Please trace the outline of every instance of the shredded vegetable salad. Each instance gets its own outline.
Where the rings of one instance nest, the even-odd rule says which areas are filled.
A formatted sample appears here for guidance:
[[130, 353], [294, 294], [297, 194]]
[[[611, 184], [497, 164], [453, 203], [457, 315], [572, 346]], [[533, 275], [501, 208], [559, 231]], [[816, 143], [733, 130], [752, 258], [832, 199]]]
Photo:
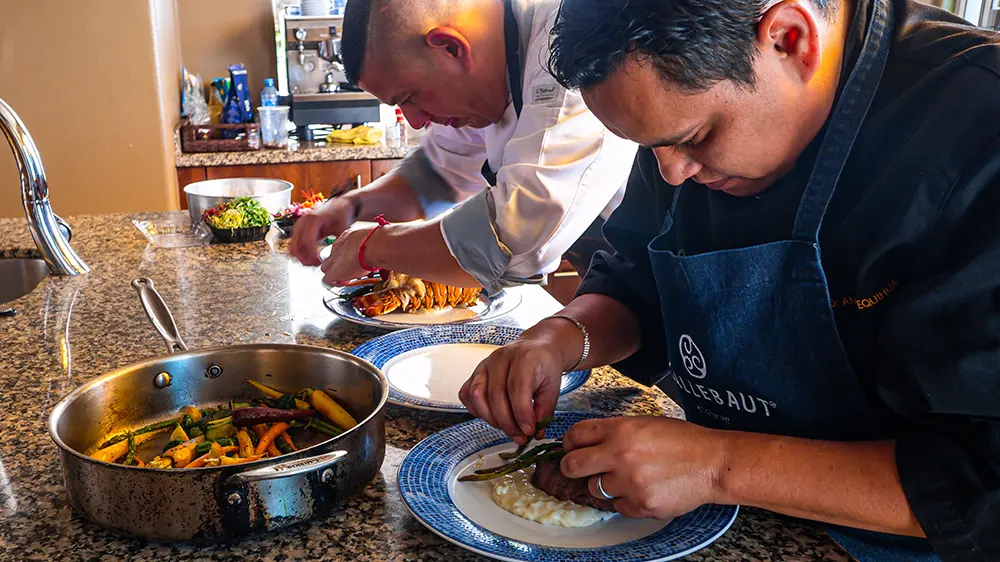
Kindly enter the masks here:
[[280, 212], [274, 215], [275, 219], [281, 220], [292, 219], [297, 219], [313, 210], [322, 203], [326, 201], [326, 197], [321, 193], [315, 193], [310, 190], [304, 191], [305, 200], [300, 203], [294, 203]]
[[245, 228], [264, 227], [271, 223], [271, 215], [259, 202], [251, 197], [244, 196], [233, 199], [205, 212], [203, 219], [209, 226], [221, 230], [225, 229], [230, 230]]

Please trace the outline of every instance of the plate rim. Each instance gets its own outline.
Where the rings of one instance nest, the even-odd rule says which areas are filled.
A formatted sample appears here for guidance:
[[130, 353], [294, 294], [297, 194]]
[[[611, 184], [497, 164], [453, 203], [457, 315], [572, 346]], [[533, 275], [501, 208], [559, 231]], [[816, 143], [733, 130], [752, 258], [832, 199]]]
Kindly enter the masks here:
[[[513, 340], [526, 330], [512, 326], [487, 323], [450, 323], [397, 330], [376, 337], [361, 344], [353, 349], [350, 353], [355, 356], [370, 362], [381, 370], [383, 365], [379, 365], [371, 358], [360, 355], [358, 351], [370, 346], [372, 350], [377, 349], [377, 341], [392, 338], [403, 338], [408, 333], [429, 330], [465, 330], [490, 328], [500, 331], [512, 332]], [[458, 414], [467, 413], [467, 408], [459, 404], [451, 406], [440, 406], [441, 402], [427, 401], [423, 402], [414, 397], [409, 400], [402, 400], [397, 396], [411, 396], [395, 388], [389, 380], [389, 395], [388, 402], [393, 405], [432, 412]], [[581, 388], [589, 381], [593, 374], [593, 370], [588, 369], [563, 373], [562, 377], [574, 377], [569, 385], [560, 390], [559, 397], [564, 396]], [[403, 353], [420, 349], [415, 347], [407, 350]]]
[[[481, 549], [475, 545], [450, 536], [432, 526], [418, 514], [403, 491], [400, 475], [411, 454], [424, 442], [444, 432], [452, 431], [457, 427], [486, 422], [477, 418], [450, 426], [440, 431], [431, 434], [421, 440], [406, 453], [396, 470], [396, 489], [409, 513], [428, 530], [450, 543], [475, 553], [497, 560], [508, 562], [533, 562], [540, 558], [511, 558]], [[446, 500], [455, 511], [457, 517], [463, 518], [483, 532], [507, 541], [534, 546], [542, 550], [543, 560], [549, 552], [578, 552], [580, 560], [588, 561], [594, 559], [592, 555], [600, 556], [600, 550], [607, 547], [595, 547], [577, 549], [545, 546], [507, 538], [483, 527], [463, 514], [455, 505], [449, 493]], [[720, 530], [684, 551], [657, 558], [634, 558], [633, 562], [666, 562], [681, 558], [708, 547], [729, 531], [738, 517], [741, 505], [726, 506], [718, 506], [733, 510]], [[565, 415], [579, 416], [585, 419], [604, 418], [609, 416], [591, 412], [567, 411], [556, 411], [554, 416]], [[701, 506], [692, 512], [705, 507]]]
[[485, 324], [508, 315], [523, 303], [522, 294], [502, 289], [495, 295], [486, 295], [492, 301], [501, 294], [503, 299], [499, 308], [500, 312], [491, 311], [488, 304], [485, 312], [472, 318], [437, 324], [416, 324], [389, 322], [365, 317], [359, 314], [353, 315], [346, 314], [330, 303], [341, 301], [338, 287], [333, 287], [323, 283], [330, 295], [323, 297], [324, 306], [339, 318], [358, 325], [390, 331], [395, 331], [432, 326], [447, 326]]

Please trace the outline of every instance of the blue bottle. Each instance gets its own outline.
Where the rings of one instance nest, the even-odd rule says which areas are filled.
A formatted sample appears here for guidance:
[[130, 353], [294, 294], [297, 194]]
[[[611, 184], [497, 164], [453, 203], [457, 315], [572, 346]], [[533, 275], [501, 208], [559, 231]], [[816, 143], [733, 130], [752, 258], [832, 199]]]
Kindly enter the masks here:
[[265, 86], [261, 93], [261, 106], [266, 107], [274, 107], [278, 106], [278, 92], [275, 86], [275, 82], [273, 78], [267, 78], [265, 81]]

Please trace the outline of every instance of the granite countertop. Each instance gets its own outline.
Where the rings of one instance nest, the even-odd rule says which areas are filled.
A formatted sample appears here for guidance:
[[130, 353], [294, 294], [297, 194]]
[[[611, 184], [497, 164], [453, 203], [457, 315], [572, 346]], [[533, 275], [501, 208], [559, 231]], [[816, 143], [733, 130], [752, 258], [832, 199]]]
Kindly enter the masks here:
[[367, 145], [329, 144], [322, 140], [291, 143], [288, 149], [262, 149], [254, 151], [210, 153], [184, 153], [181, 149], [180, 132], [176, 130], [174, 135], [175, 157], [175, 166], [179, 168], [274, 164], [391, 159], [401, 159], [414, 147], [413, 143], [399, 147], [389, 147], [383, 141], [377, 145]]
[[[465, 416], [422, 412], [389, 405], [387, 412], [387, 451], [381, 472], [361, 496], [327, 518], [253, 538], [218, 546], [178, 545], [141, 542], [104, 531], [73, 513], [65, 493], [57, 450], [47, 433], [47, 418], [54, 404], [73, 388], [112, 369], [162, 354], [164, 345], [147, 320], [128, 282], [140, 275], [154, 279], [190, 348], [237, 343], [290, 342], [348, 350], [382, 332], [344, 323], [323, 307], [319, 272], [290, 262], [280, 241], [183, 249], [152, 249], [129, 221], [150, 215], [113, 215], [70, 217], [75, 234], [73, 244], [93, 269], [81, 277], [49, 277], [31, 294], [10, 304], [19, 315], [0, 319], [0, 489], [0, 560], [223, 560], [478, 561], [486, 559], [439, 539], [411, 516], [403, 504], [396, 487], [395, 473], [406, 452], [427, 435], [469, 418]], [[744, 508], [730, 530], [711, 546], [689, 556], [686, 561], [749, 560], [847, 561], [848, 555], [823, 534], [793, 520], [760, 510]], [[560, 409], [583, 409], [607, 413], [682, 416], [680, 409], [658, 390], [641, 387], [609, 368], [599, 369], [582, 389], [562, 399]], [[0, 256], [22, 255], [33, 246], [22, 219], [2, 219], [0, 229]], [[525, 287], [517, 323], [530, 323], [559, 308], [557, 302], [537, 287]]]

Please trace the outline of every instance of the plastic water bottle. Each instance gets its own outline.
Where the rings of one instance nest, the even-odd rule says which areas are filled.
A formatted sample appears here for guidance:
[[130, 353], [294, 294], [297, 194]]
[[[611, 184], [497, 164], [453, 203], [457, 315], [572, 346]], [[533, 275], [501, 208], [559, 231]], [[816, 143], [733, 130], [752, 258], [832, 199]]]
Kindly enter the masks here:
[[261, 106], [266, 107], [274, 107], [278, 106], [278, 92], [275, 86], [275, 82], [273, 78], [267, 78], [265, 81], [265, 86], [261, 93]]

